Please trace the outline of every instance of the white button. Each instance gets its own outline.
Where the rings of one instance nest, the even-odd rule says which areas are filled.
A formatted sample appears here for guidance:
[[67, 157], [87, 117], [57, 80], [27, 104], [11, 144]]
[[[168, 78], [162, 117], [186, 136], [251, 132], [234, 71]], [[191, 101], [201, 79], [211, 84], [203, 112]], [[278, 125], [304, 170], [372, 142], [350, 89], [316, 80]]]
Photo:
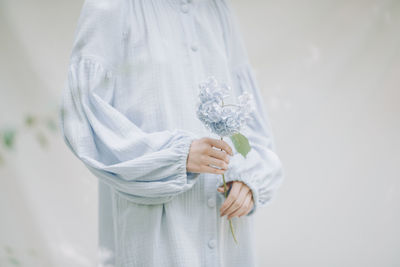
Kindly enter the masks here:
[[181, 10], [183, 13], [187, 13], [189, 11], [189, 7], [188, 4], [182, 4], [181, 6]]
[[216, 243], [215, 239], [211, 239], [208, 243], [208, 245], [210, 248], [214, 248], [216, 244]]
[[216, 201], [215, 203], [215, 199], [211, 198], [209, 198], [207, 202], [209, 207], [215, 207]]
[[191, 47], [192, 51], [194, 51], [194, 52], [198, 50], [198, 48], [196, 44], [192, 44]]

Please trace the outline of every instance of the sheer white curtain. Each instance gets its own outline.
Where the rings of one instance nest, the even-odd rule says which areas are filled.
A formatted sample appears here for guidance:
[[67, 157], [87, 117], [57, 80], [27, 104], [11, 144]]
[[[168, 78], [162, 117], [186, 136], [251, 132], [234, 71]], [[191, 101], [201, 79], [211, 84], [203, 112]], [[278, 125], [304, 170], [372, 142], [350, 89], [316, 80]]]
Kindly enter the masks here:
[[[279, 153], [284, 165], [287, 177], [275, 202], [257, 215], [257, 228], [258, 258], [260, 266], [400, 266], [400, 229], [400, 166], [400, 104], [400, 3], [396, 0], [354, 0], [350, 1], [318, 0], [296, 1], [231, 0], [238, 16], [250, 57], [267, 105]], [[35, 131], [19, 130], [12, 150], [0, 145], [0, 233], [0, 266], [95, 266], [97, 252], [97, 181], [67, 149], [59, 135], [46, 133], [48, 146], [41, 147]], [[0, 130], [10, 127], [23, 129], [25, 114], [30, 113], [41, 119], [55, 112], [66, 77], [67, 66], [73, 35], [82, 1], [19, 0], [1, 0], [0, 5]]]

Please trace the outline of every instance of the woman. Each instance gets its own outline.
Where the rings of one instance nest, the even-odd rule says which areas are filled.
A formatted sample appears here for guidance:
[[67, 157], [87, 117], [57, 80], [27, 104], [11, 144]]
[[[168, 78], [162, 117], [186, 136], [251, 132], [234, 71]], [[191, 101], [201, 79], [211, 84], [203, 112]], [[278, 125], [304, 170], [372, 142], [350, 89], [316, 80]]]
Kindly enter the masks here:
[[[225, 0], [86, 0], [80, 16], [70, 61], [61, 117], [61, 124], [65, 142], [73, 152], [99, 179], [99, 243], [101, 250], [110, 252], [102, 264], [106, 266], [158, 266], [162, 267], [231, 266], [255, 266], [253, 220], [256, 209], [269, 203], [283, 178], [280, 160], [274, 152], [273, 142], [262, 100], [230, 7]], [[242, 133], [248, 138], [252, 148], [246, 158], [232, 150], [233, 145], [229, 139], [224, 141], [210, 134], [196, 117], [196, 105], [198, 94], [198, 84], [211, 75], [220, 81], [231, 85], [235, 97], [245, 90], [253, 93], [256, 105], [253, 119]], [[229, 197], [224, 198], [221, 178], [223, 172], [230, 187]], [[238, 245], [233, 241], [227, 218], [232, 219]]]

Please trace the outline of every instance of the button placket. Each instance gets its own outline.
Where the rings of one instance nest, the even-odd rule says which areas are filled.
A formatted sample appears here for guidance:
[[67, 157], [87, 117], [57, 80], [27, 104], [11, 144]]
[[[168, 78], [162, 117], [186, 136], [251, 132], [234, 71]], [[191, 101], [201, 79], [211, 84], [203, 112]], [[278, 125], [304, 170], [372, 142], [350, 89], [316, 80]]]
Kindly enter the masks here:
[[210, 241], [209, 239], [208, 245], [211, 249], [215, 248], [216, 244], [216, 240], [215, 239], [211, 239]]
[[191, 48], [192, 51], [195, 52], [198, 50], [198, 46], [194, 43], [192, 43]]
[[[180, 3], [180, 8], [181, 12], [185, 14], [185, 19], [190, 20], [190, 24], [191, 24], [193, 30], [193, 26], [192, 23], [190, 19], [191, 19], [188, 13], [190, 13], [191, 5], [190, 3], [194, 1], [192, 0], [183, 0], [181, 4]], [[193, 52], [197, 52], [199, 48], [198, 43], [197, 45], [196, 41], [192, 41], [189, 47], [190, 47], [191, 51]], [[193, 36], [191, 36], [192, 40], [194, 40]]]
[[206, 228], [204, 242], [205, 240], [205, 248], [207, 249], [206, 258], [207, 266], [217, 266], [218, 262], [218, 250], [217, 246], [218, 242], [217, 238], [218, 236], [217, 223], [218, 219], [217, 214], [218, 213], [216, 208], [217, 204], [217, 197], [215, 183], [214, 179], [205, 179], [206, 183], [205, 188], [207, 195], [205, 195], [205, 213], [206, 211], [205, 220], [205, 224]]
[[[218, 262], [218, 256], [217, 240], [218, 228], [217, 221], [218, 221], [216, 205], [216, 195], [215, 181], [212, 179], [204, 179], [205, 185], [205, 191], [209, 194], [204, 194], [202, 198], [204, 202], [204, 224], [205, 230], [203, 240], [204, 244], [204, 248], [207, 252], [205, 258], [206, 266], [217, 266]], [[194, 54], [199, 50], [199, 44], [196, 33], [196, 29], [192, 15], [196, 11], [193, 7], [194, 3], [188, 4], [195, 1], [186, 1], [188, 0], [182, 2], [177, 8], [180, 13], [180, 17], [182, 21], [182, 27], [184, 31], [185, 40], [183, 40], [186, 46], [186, 51], [185, 52], [188, 58], [190, 64], [188, 64], [193, 81], [199, 81], [201, 74], [198, 70], [202, 70], [202, 62], [198, 55]]]

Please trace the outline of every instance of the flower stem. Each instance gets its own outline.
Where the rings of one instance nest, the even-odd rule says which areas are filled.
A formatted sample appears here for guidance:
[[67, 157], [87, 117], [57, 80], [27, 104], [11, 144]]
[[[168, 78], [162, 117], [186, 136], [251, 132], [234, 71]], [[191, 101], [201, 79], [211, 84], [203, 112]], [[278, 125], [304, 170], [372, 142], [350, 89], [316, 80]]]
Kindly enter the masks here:
[[[238, 242], [234, 233], [233, 224], [232, 226], [232, 221], [233, 220], [229, 219], [229, 223], [231, 232], [235, 242], [237, 244]], [[227, 197], [227, 187], [225, 179], [225, 175], [223, 174], [222, 174], [224, 189], [224, 195], [226, 199]], [[223, 140], [223, 137], [221, 137], [221, 140]], [[221, 150], [222, 152], [222, 149]]]

